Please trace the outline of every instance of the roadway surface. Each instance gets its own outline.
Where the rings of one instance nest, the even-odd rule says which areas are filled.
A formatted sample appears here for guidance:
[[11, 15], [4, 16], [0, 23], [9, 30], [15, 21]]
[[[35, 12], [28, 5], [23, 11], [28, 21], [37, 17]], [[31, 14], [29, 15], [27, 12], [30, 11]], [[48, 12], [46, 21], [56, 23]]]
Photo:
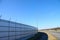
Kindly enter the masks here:
[[53, 36], [54, 35], [58, 40], [60, 40], [60, 32], [51, 32]]

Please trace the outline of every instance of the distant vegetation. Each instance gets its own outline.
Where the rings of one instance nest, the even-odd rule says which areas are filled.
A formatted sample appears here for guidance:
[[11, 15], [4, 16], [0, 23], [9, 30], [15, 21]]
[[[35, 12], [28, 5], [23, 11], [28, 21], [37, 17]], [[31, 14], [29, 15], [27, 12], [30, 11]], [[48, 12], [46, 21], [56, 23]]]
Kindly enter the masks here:
[[56, 27], [56, 28], [45, 29], [39, 30], [41, 31], [45, 31], [43, 30], [50, 31], [55, 31], [60, 32], [60, 27]]

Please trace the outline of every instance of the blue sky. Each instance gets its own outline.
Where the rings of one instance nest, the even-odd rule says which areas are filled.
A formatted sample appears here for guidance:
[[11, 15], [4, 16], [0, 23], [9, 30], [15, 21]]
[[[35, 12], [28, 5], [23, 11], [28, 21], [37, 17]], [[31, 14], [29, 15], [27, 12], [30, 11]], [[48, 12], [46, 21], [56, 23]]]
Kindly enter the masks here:
[[11, 16], [11, 21], [15, 21], [21, 23], [30, 25], [35, 26], [37, 27], [37, 23], [38, 25], [39, 30], [40, 29], [53, 28], [59, 26], [60, 26], [60, 1], [58, 0], [0, 0], [0, 15], [2, 15], [1, 19], [4, 19], [9, 20]]

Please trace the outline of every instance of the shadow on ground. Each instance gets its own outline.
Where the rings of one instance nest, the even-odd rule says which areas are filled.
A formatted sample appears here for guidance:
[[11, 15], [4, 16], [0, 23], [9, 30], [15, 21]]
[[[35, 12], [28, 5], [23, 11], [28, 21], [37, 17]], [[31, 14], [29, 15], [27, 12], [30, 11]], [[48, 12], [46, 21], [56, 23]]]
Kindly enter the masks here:
[[28, 39], [26, 40], [48, 40], [48, 35], [46, 33], [42, 32], [38, 32], [35, 36]]

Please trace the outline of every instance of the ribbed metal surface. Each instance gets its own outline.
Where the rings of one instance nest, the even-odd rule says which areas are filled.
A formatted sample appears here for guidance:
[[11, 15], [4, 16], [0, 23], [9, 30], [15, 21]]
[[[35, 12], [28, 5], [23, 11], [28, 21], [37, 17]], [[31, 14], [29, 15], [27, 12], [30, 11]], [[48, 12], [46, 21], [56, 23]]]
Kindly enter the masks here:
[[[33, 36], [33, 35], [37, 33], [37, 28], [36, 28], [32, 26], [27, 25], [19, 23], [9, 21], [0, 19], [0, 40], [13, 40], [23, 38], [23, 37], [27, 37], [28, 38], [27, 36], [31, 35]], [[31, 36], [30, 36], [30, 37], [31, 37]]]

